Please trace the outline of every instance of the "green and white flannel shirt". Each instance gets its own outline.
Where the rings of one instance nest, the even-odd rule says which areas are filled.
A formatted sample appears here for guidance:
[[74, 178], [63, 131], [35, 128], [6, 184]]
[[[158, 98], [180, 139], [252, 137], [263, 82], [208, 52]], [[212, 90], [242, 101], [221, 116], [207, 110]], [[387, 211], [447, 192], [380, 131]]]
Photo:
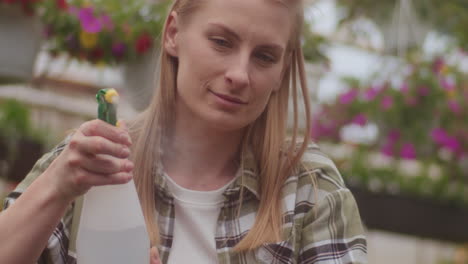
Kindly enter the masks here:
[[[264, 245], [250, 252], [234, 252], [233, 248], [253, 226], [259, 203], [259, 182], [252, 159], [245, 160], [243, 172], [224, 192], [224, 200], [218, 220], [215, 240], [219, 264], [284, 263], [348, 264], [367, 263], [367, 253], [366, 240], [357, 205], [351, 191], [345, 187], [343, 180], [332, 161], [321, 152], [316, 145], [310, 145], [302, 160], [301, 167], [295, 175], [290, 176], [284, 184], [282, 196], [284, 220], [282, 241]], [[165, 178], [155, 172], [156, 200], [157, 219], [161, 235], [160, 255], [163, 263], [167, 262], [173, 240], [175, 211], [173, 198], [168, 188]], [[75, 255], [69, 248], [71, 229], [73, 218], [73, 204], [66, 213], [48, 241], [48, 245], [38, 261], [39, 264], [76, 264]], [[50, 164], [60, 153], [66, 144], [62, 143], [45, 155], [38, 161], [22, 183], [5, 199], [4, 205], [5, 209], [15, 201], [21, 194]], [[241, 192], [243, 196], [243, 202], [239, 217], [237, 208]], [[312, 177], [316, 179], [316, 190], [313, 186]], [[243, 192], [240, 187], [245, 187]]]

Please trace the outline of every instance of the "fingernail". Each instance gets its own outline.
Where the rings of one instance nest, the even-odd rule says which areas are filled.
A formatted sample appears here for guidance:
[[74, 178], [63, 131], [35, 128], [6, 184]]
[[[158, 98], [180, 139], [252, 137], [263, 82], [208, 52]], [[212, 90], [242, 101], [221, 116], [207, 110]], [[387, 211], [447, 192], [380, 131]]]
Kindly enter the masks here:
[[121, 153], [122, 151], [122, 155], [126, 157], [128, 157], [130, 153], [130, 151], [127, 147], [123, 147]]
[[121, 140], [119, 141], [127, 145], [128, 146], [132, 145], [131, 144], [131, 138], [126, 134], [121, 134], [119, 138]]
[[134, 166], [132, 162], [131, 161], [127, 161], [125, 165], [125, 170], [128, 171], [132, 171]]

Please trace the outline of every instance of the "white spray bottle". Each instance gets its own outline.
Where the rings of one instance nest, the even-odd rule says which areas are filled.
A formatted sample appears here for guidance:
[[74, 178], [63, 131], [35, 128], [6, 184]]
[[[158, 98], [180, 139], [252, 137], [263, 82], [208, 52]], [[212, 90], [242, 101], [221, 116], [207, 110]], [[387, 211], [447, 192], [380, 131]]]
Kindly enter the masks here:
[[[143, 215], [133, 180], [123, 185], [113, 185], [94, 187], [89, 190], [84, 196], [77, 236], [76, 246], [77, 260], [77, 264], [146, 264], [150, 263], [150, 244]], [[99, 91], [96, 97], [99, 103], [98, 118], [116, 126], [116, 110], [114, 104], [118, 98], [117, 92], [113, 89], [104, 89]]]

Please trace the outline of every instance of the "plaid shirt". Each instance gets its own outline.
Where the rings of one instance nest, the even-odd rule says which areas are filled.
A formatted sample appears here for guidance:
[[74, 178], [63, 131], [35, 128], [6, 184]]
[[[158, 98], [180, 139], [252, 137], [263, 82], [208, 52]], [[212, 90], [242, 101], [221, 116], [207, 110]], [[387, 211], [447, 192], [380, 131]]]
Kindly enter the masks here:
[[[332, 161], [320, 152], [317, 146], [311, 145], [304, 155], [298, 172], [288, 178], [283, 187], [283, 213], [284, 218], [282, 242], [265, 244], [253, 251], [237, 253], [232, 248], [242, 239], [253, 225], [259, 203], [258, 187], [258, 179], [252, 159], [245, 158], [243, 172], [223, 193], [224, 201], [218, 220], [215, 238], [218, 263], [227, 264], [266, 263], [289, 263], [348, 264], [367, 263], [366, 239], [356, 203], [352, 194], [344, 185], [342, 178]], [[161, 238], [159, 252], [163, 263], [167, 262], [173, 239], [175, 210], [173, 197], [168, 190], [166, 179], [157, 173], [155, 178], [157, 202], [156, 207]], [[40, 264], [64, 264], [76, 263], [75, 254], [69, 248], [69, 240], [73, 214], [73, 204], [49, 239], [47, 247], [38, 262]], [[39, 176], [60, 153], [66, 145], [62, 143], [39, 160], [25, 179], [5, 200], [4, 207], [11, 205], [32, 181]], [[243, 197], [243, 203], [239, 216], [237, 209], [241, 193]], [[313, 176], [317, 180], [315, 190], [312, 181]]]

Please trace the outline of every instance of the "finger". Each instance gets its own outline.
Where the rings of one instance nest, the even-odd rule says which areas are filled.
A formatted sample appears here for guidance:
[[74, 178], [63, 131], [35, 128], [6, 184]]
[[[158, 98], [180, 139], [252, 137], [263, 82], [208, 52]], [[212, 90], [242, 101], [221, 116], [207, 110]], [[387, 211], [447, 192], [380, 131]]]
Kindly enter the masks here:
[[152, 247], [150, 251], [151, 261], [150, 263], [153, 264], [160, 264], [160, 260], [158, 251], [156, 247]]
[[127, 130], [113, 126], [101, 120], [96, 119], [85, 123], [80, 127], [80, 131], [86, 136], [100, 136], [105, 138], [116, 143], [124, 144], [131, 147], [131, 140]]
[[128, 132], [128, 127], [125, 121], [123, 120], [118, 120], [116, 126], [119, 128], [124, 130]]
[[109, 185], [124, 184], [128, 182], [133, 178], [133, 174], [131, 173], [124, 172], [106, 175], [107, 174], [102, 174], [96, 173], [82, 169], [73, 179], [75, 185], [78, 186], [85, 187], [98, 186]]
[[86, 156], [80, 156], [82, 157], [78, 165], [88, 170], [96, 173], [107, 174], [111, 174], [121, 172], [131, 172], [134, 166], [130, 160], [126, 159], [122, 159], [113, 157], [109, 155], [104, 155], [98, 154], [100, 155]]
[[129, 157], [130, 153], [130, 149], [125, 145], [118, 144], [110, 141], [105, 138], [97, 136], [86, 137], [81, 135], [77, 134], [69, 141], [68, 147], [73, 150], [77, 150], [81, 153], [87, 156], [92, 155], [105, 154], [113, 156], [119, 158], [125, 158]]

